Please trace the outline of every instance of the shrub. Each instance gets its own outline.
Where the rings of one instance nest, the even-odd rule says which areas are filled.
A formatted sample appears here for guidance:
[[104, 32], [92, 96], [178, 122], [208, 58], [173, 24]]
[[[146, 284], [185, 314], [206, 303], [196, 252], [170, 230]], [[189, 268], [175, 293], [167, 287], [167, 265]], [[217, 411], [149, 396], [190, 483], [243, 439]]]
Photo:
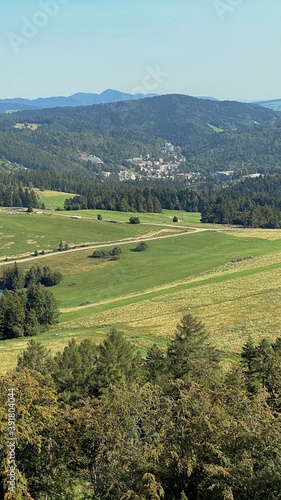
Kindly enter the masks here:
[[148, 249], [148, 247], [147, 243], [143, 241], [144, 242], [140, 242], [135, 249], [135, 251], [139, 252], [144, 251]]
[[94, 250], [92, 254], [92, 257], [95, 258], [101, 258], [102, 256], [102, 251], [100, 250]]
[[112, 260], [117, 260], [119, 257], [121, 253], [121, 248], [117, 246], [115, 246], [112, 250], [111, 252], [103, 250], [94, 250], [92, 254], [92, 258], [107, 258], [114, 257], [114, 259], [109, 259]]
[[140, 224], [140, 219], [138, 217], [132, 216], [131, 218], [130, 216], [129, 223], [132, 224]]
[[95, 258], [106, 258], [110, 256], [111, 254], [112, 253], [102, 250], [94, 250], [92, 254], [92, 257]]
[[111, 252], [112, 257], [113, 256], [117, 256], [120, 255], [122, 251], [120, 247], [119, 246], [115, 246]]

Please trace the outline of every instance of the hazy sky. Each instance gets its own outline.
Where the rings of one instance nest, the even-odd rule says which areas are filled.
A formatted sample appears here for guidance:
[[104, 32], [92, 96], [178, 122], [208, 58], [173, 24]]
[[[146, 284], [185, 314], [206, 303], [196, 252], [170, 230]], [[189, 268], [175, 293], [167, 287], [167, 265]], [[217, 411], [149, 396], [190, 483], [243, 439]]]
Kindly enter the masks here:
[[56, 95], [70, 95], [76, 92], [100, 92], [109, 88], [131, 93], [180, 93], [198, 96], [213, 96], [223, 99], [266, 99], [281, 98], [281, 0], [103, 0], [10, 0], [2, 2], [0, 19], [1, 29], [1, 47], [0, 58], [2, 71], [0, 83], [0, 98], [19, 97], [35, 98]]

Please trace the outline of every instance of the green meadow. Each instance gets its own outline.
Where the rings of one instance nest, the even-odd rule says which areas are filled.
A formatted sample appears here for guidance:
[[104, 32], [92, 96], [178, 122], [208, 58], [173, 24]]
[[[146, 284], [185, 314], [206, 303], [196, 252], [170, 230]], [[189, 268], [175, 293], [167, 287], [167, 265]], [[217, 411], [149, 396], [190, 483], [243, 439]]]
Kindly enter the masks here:
[[46, 190], [40, 191], [42, 190], [36, 189], [35, 190], [41, 201], [45, 205], [46, 209], [50, 210], [54, 210], [59, 207], [62, 208], [65, 200], [66, 198], [70, 198], [74, 196], [74, 194], [56, 191]]
[[[279, 241], [268, 242], [267, 240], [248, 238], [237, 238], [221, 232], [211, 231], [202, 231], [165, 239], [148, 241], [148, 249], [144, 252], [138, 252], [134, 251], [136, 243], [121, 245], [122, 251], [120, 259], [116, 261], [91, 258], [92, 250], [85, 250], [73, 253], [69, 252], [48, 258], [41, 259], [42, 263], [58, 269], [65, 275], [65, 279], [57, 286], [53, 290], [63, 309], [68, 308], [79, 307], [89, 300], [94, 304], [108, 300], [115, 300], [129, 294], [141, 294], [158, 287], [174, 286], [179, 282], [185, 281], [223, 267], [232, 260], [248, 256], [255, 257], [267, 254], [269, 247], [271, 252], [281, 250]], [[247, 249], [245, 254], [245, 245]]]
[[[92, 218], [96, 219], [98, 214], [101, 214], [103, 220], [116, 220], [120, 222], [128, 222], [130, 216], [135, 214], [124, 212], [114, 212], [107, 210], [80, 210], [72, 212], [64, 211], [63, 207], [65, 199], [73, 197], [75, 194], [47, 190], [41, 191], [37, 189], [36, 191], [41, 201], [45, 206], [48, 211], [55, 211], [59, 206], [60, 210], [57, 215], [67, 216], [76, 215], [87, 218]], [[179, 218], [177, 225], [196, 224], [200, 224], [200, 220], [201, 214], [197, 213], [189, 213], [182, 211], [175, 211], [163, 210], [162, 214], [146, 213], [137, 214], [142, 223], [149, 223], [172, 224], [172, 220], [175, 215]]]
[[[141, 223], [150, 224], [160, 224], [177, 226], [194, 225], [200, 225], [200, 221], [201, 213], [188, 213], [183, 211], [179, 211], [173, 210], [174, 211], [164, 210], [161, 214], [157, 213], [139, 213], [137, 214], [125, 212], [114, 212], [106, 210], [79, 210], [74, 212], [64, 211], [57, 212], [57, 214], [66, 215], [78, 215], [84, 218], [97, 218], [98, 213], [102, 216], [102, 220], [105, 221], [115, 220], [119, 222], [127, 222], [131, 216], [137, 215], [141, 221]], [[174, 216], [177, 216], [179, 220], [176, 224], [172, 222]]]
[[[73, 251], [53, 252], [19, 264], [22, 268], [28, 269], [34, 261], [61, 271], [64, 277], [63, 281], [52, 290], [59, 302], [61, 314], [59, 323], [52, 329], [37, 338], [53, 352], [63, 349], [71, 337], [79, 341], [85, 338], [100, 342], [112, 326], [119, 328], [136, 344], [142, 353], [155, 342], [160, 346], [164, 346], [172, 335], [182, 315], [191, 312], [203, 321], [213, 341], [219, 348], [226, 365], [238, 357], [242, 346], [250, 335], [257, 341], [264, 337], [275, 339], [281, 333], [281, 319], [278, 313], [281, 296], [281, 232], [277, 230], [246, 230], [200, 225], [200, 214], [180, 214], [180, 224], [168, 224], [174, 214], [166, 211], [162, 214], [139, 214], [142, 224], [132, 225], [126, 223], [131, 214], [110, 212], [111, 220], [119, 220], [119, 224], [107, 222], [108, 212], [102, 212], [103, 221], [96, 221], [97, 211], [83, 211], [79, 220], [69, 218], [71, 214], [58, 212], [51, 215], [1, 215], [1, 240], [0, 257], [4, 257], [9, 249], [13, 256], [22, 254], [29, 249], [53, 249], [62, 240], [74, 245], [95, 243], [101, 246], [113, 242], [106, 249], [111, 250], [118, 239], [122, 252], [119, 260], [91, 258], [93, 248], [80, 248]], [[0, 366], [3, 371], [15, 366], [18, 354], [27, 344], [28, 339], [0, 341]], [[147, 238], [148, 249], [143, 252], [135, 252], [137, 238]], [[7, 241], [14, 241], [13, 245], [4, 246], [5, 236]]]
[[147, 234], [158, 233], [161, 228], [152, 225], [146, 224], [133, 225], [128, 223], [129, 217], [127, 213], [127, 223], [114, 223], [105, 221], [97, 221], [96, 218], [88, 218], [74, 219], [70, 217], [74, 214], [70, 212], [63, 216], [55, 213], [37, 215], [36, 213], [29, 214], [25, 213], [23, 214], [0, 214], [0, 260], [9, 257], [32, 254], [35, 250], [49, 252], [58, 247], [60, 241], [66, 242], [71, 246], [85, 244], [94, 244], [112, 241], [116, 241], [144, 236]]

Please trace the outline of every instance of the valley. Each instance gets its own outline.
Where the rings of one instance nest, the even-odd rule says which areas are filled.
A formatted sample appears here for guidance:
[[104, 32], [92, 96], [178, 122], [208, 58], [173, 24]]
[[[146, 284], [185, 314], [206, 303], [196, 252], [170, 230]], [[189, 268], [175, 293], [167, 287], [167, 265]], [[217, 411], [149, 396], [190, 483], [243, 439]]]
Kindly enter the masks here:
[[[111, 327], [117, 327], [144, 353], [154, 342], [161, 347], [167, 343], [183, 313], [188, 310], [204, 322], [214, 343], [220, 350], [226, 367], [238, 356], [242, 346], [250, 334], [256, 342], [265, 336], [272, 340], [278, 335], [280, 327], [279, 318], [273, 313], [280, 299], [281, 290], [279, 275], [281, 271], [281, 234], [279, 230], [243, 229], [226, 226], [200, 223], [200, 214], [165, 210], [160, 214], [139, 214], [141, 223], [137, 225], [128, 224], [130, 213], [102, 211], [102, 221], [97, 220], [98, 210], [75, 211], [75, 215], [82, 219], [72, 219], [68, 211], [55, 212], [54, 208], [68, 193], [42, 192], [43, 198], [50, 208], [45, 215], [29, 214], [1, 215], [1, 266], [10, 266], [16, 259], [22, 269], [28, 269], [32, 263], [46, 265], [63, 273], [64, 280], [52, 290], [59, 303], [60, 314], [59, 323], [36, 338], [53, 352], [63, 349], [71, 338], [81, 341], [87, 338], [99, 343]], [[28, 342], [28, 337], [0, 342], [0, 363], [3, 371], [15, 366], [17, 356]], [[122, 253], [117, 261], [93, 259], [91, 255], [94, 249], [112, 249], [116, 244], [120, 246]], [[133, 251], [138, 241], [144, 241], [148, 244], [148, 250], [139, 253]], [[60, 252], [56, 250], [61, 239], [69, 243], [69, 250]], [[178, 223], [170, 222], [175, 214], [180, 218]], [[39, 255], [33, 255], [36, 248]], [[43, 248], [45, 253], [40, 255]]]
[[281, 193], [280, 2], [231, 0], [191, 2], [100, 2], [60, 0], [12, 1], [2, 4], [0, 127], [0, 500], [232, 500], [281, 500]]

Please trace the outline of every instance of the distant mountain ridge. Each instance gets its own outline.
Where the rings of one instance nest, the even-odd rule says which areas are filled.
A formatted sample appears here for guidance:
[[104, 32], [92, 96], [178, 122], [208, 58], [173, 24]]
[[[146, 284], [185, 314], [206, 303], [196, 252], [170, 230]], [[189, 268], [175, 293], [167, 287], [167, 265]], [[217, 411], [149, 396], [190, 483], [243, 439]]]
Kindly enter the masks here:
[[103, 104], [123, 101], [128, 100], [133, 100], [156, 96], [156, 94], [130, 94], [111, 89], [107, 89], [101, 93], [87, 93], [79, 92], [67, 97], [63, 96], [57, 96], [44, 98], [30, 99], [20, 98], [4, 99], [0, 99], [0, 112], [29, 110], [34, 109], [41, 109], [59, 107], [68, 107], [87, 106], [97, 104]]
[[275, 111], [281, 111], [281, 99], [272, 99], [274, 100], [260, 101], [254, 103], [256, 104], [265, 107], [266, 107]]
[[[70, 96], [55, 96], [43, 98], [42, 97], [34, 99], [19, 98], [0, 99], [0, 113], [30, 110], [35, 110], [62, 107], [70, 107], [89, 106], [97, 104], [106, 104], [124, 101], [137, 100], [149, 97], [158, 97], [160, 94], [131, 94], [122, 92], [112, 89], [108, 89], [100, 93], [92, 93], [78, 92]], [[236, 101], [250, 104], [254, 104], [268, 108], [274, 111], [281, 111], [281, 99], [272, 99], [274, 100], [260, 101]], [[218, 102], [228, 102], [209, 96], [197, 96], [194, 98]]]
[[[27, 110], [16, 113], [0, 115], [0, 159], [22, 165], [29, 169], [79, 172], [84, 175], [93, 170], [93, 165], [81, 161], [79, 151], [101, 158], [106, 165], [113, 169], [126, 165], [126, 158], [161, 157], [163, 147], [166, 141], [180, 147], [185, 158], [187, 171], [213, 172], [219, 170], [241, 170], [241, 166], [254, 169], [281, 166], [281, 114], [256, 104], [245, 104], [233, 101], [217, 101], [173, 94], [142, 99], [134, 99], [118, 102], [86, 106], [58, 107], [46, 109]], [[34, 125], [38, 127], [31, 130], [28, 125]]]

